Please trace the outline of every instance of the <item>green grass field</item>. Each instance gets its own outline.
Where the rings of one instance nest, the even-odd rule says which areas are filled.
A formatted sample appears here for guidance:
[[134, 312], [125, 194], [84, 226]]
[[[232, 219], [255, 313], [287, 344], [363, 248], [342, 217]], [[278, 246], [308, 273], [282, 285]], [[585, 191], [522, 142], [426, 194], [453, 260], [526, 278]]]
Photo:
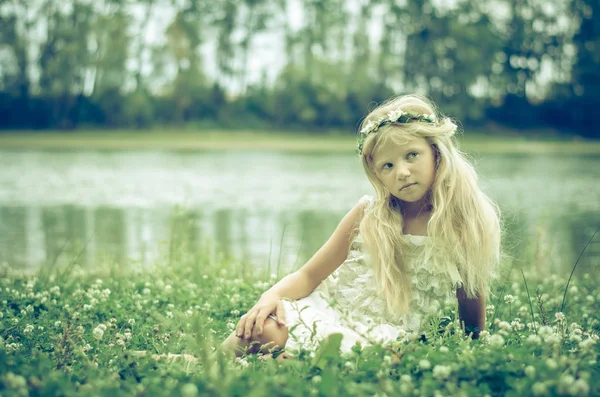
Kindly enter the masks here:
[[[137, 149], [197, 150], [202, 149], [241, 149], [353, 153], [356, 145], [354, 136], [350, 134], [344, 135], [339, 133], [323, 134], [241, 131], [210, 131], [154, 130], [146, 131], [116, 130], [118, 131], [36, 132], [7, 132], [0, 134], [0, 149]], [[502, 136], [489, 136], [478, 134], [460, 136], [461, 148], [469, 152], [494, 153], [559, 153], [600, 154], [600, 141], [586, 141], [578, 139], [537, 139], [519, 136], [513, 133]]]
[[445, 325], [436, 324], [425, 330], [427, 341], [405, 340], [385, 345], [357, 346], [351, 354], [340, 354], [335, 338], [324, 341], [316, 353], [302, 351], [295, 359], [279, 362], [248, 356], [234, 361], [215, 356], [214, 349], [232, 330], [237, 320], [277, 278], [268, 271], [257, 272], [232, 260], [195, 253], [171, 253], [152, 270], [114, 264], [92, 270], [83, 270], [74, 265], [68, 269], [51, 269], [28, 275], [4, 266], [0, 269], [0, 394], [4, 396], [93, 394], [99, 396], [262, 396], [266, 395], [311, 396], [411, 395], [420, 396], [591, 396], [600, 394], [600, 382], [597, 303], [600, 299], [596, 280], [588, 275], [572, 280], [567, 291], [565, 309], [559, 313], [567, 280], [556, 276], [537, 279], [534, 272], [507, 269], [494, 289], [495, 297], [487, 303], [487, 327], [480, 340], [471, 340], [457, 327], [455, 306], [444, 308], [450, 319]]

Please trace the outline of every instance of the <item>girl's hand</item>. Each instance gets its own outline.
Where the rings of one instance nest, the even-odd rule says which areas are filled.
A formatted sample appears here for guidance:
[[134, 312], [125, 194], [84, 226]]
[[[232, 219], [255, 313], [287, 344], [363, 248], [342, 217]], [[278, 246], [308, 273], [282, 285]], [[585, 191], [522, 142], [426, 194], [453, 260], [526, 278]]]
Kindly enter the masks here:
[[264, 324], [268, 316], [275, 313], [276, 320], [280, 326], [284, 326], [285, 324], [283, 320], [285, 318], [283, 306], [280, 298], [273, 295], [264, 294], [259, 300], [247, 313], [242, 316], [237, 325], [236, 330], [236, 336], [240, 338], [250, 340], [253, 333], [257, 336], [262, 336]]

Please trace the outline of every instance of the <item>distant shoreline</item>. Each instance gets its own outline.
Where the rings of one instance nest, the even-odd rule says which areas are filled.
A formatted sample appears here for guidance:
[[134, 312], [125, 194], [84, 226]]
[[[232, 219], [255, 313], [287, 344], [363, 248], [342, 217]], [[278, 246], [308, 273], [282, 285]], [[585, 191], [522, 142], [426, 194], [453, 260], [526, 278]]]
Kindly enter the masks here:
[[[246, 131], [132, 131], [118, 131], [48, 132], [16, 132], [0, 133], [0, 150], [12, 149], [17, 150], [87, 150], [91, 149], [106, 150], [263, 150], [303, 152], [355, 153], [355, 139], [351, 136], [336, 134], [280, 133], [270, 133]], [[530, 138], [474, 135], [460, 138], [462, 150], [467, 152], [488, 153], [551, 153], [600, 154], [600, 141], [572, 140], [534, 140]]]

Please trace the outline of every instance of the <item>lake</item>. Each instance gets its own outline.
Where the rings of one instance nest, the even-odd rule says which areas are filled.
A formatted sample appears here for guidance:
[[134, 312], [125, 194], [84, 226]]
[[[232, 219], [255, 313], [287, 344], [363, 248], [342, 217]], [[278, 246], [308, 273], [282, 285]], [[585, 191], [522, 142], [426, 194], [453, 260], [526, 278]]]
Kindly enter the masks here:
[[[0, 261], [19, 268], [33, 269], [56, 262], [63, 263], [76, 258], [84, 268], [115, 261], [121, 264], [136, 262], [150, 266], [168, 255], [170, 244], [193, 250], [200, 249], [210, 243], [214, 252], [223, 251], [251, 265], [285, 271], [300, 266], [325, 242], [341, 218], [362, 196], [373, 192], [356, 157], [351, 154], [265, 151], [255, 150], [206, 151], [0, 150]], [[525, 266], [535, 266], [545, 273], [568, 274], [577, 257], [600, 223], [600, 156], [591, 154], [520, 154], [483, 154], [473, 157], [482, 187], [502, 208], [505, 228], [505, 250], [508, 257]], [[599, 244], [591, 244], [579, 264], [578, 273], [592, 270], [600, 255]], [[600, 241], [600, 232], [594, 240]]]

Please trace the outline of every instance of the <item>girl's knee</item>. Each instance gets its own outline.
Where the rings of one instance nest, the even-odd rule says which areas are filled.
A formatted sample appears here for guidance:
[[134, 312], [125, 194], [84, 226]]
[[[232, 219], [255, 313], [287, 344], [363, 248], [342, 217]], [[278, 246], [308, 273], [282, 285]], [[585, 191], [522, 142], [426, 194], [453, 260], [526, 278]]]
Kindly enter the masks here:
[[261, 342], [265, 343], [272, 342], [273, 346], [270, 347], [278, 346], [279, 348], [283, 348], [287, 342], [288, 336], [288, 328], [285, 326], [281, 326], [274, 320], [268, 317], [264, 325], [263, 330], [263, 334], [258, 338]]

